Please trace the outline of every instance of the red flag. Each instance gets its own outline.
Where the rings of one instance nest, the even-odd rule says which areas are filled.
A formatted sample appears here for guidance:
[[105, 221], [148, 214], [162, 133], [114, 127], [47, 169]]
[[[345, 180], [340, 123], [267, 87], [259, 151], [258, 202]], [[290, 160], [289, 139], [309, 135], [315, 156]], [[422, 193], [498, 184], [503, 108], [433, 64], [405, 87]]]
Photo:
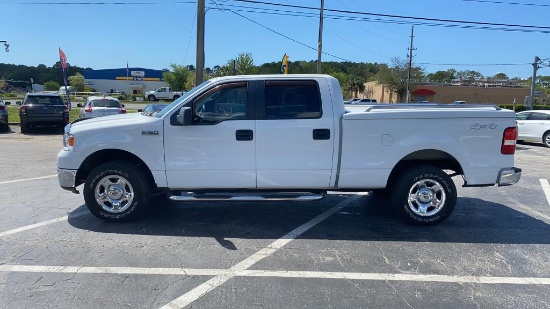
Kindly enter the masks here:
[[67, 58], [65, 54], [62, 50], [63, 49], [59, 48], [59, 52], [60, 58], [61, 66], [63, 70], [66, 70], [67, 66]]

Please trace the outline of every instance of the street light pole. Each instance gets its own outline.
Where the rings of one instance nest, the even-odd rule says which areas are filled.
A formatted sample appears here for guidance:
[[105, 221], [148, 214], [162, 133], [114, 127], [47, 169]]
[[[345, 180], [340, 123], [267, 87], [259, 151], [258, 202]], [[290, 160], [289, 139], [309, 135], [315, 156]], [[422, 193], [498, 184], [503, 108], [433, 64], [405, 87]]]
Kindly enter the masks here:
[[6, 42], [8, 41], [5, 41], [1, 40], [0, 43], [4, 43], [5, 48], [5, 52], [9, 52], [9, 47], [10, 45]]
[[528, 110], [532, 110], [533, 109], [534, 97], [535, 87], [535, 83], [537, 71], [539, 67], [540, 59], [538, 56], [535, 56], [533, 66], [533, 74], [531, 84], [530, 95], [528, 104], [527, 108]]

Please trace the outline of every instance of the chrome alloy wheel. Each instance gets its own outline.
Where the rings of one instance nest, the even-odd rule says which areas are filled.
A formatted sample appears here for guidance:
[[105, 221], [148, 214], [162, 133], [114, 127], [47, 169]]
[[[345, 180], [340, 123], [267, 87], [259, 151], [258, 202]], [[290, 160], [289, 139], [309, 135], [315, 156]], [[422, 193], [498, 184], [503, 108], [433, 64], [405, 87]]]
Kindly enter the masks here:
[[410, 210], [419, 216], [425, 217], [432, 216], [438, 213], [442, 208], [445, 205], [446, 195], [444, 188], [439, 182], [431, 179], [424, 179], [417, 182], [410, 188], [408, 196], [408, 206]]
[[124, 177], [117, 175], [110, 175], [102, 178], [97, 184], [95, 190], [95, 199], [102, 209], [110, 213], [120, 213], [125, 211], [132, 204], [134, 197], [134, 191], [132, 185]]

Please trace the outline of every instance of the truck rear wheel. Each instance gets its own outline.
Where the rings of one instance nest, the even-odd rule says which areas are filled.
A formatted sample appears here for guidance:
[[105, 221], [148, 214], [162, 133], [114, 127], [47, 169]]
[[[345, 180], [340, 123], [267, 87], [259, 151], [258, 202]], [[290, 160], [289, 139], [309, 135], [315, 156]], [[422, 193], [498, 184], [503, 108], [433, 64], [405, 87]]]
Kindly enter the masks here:
[[121, 222], [136, 219], [146, 208], [150, 198], [150, 187], [146, 180], [148, 179], [137, 167], [129, 163], [121, 161], [113, 161], [101, 165], [92, 170], [86, 180], [84, 188], [84, 199], [89, 210], [97, 217], [104, 220]]
[[417, 166], [407, 169], [395, 182], [392, 192], [391, 201], [393, 205], [405, 220], [410, 224], [427, 226], [436, 225], [444, 221], [451, 214], [455, 207], [457, 199], [457, 192], [455, 184], [449, 176], [443, 171], [437, 168], [430, 166]]

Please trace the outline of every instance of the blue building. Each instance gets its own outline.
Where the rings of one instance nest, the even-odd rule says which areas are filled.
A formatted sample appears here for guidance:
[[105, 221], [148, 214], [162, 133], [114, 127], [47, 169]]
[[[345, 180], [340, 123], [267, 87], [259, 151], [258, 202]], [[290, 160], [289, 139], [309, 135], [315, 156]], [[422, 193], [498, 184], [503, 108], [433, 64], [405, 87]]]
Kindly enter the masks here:
[[83, 70], [85, 84], [92, 88], [98, 92], [123, 92], [127, 94], [143, 94], [147, 91], [154, 90], [160, 87], [168, 86], [163, 79], [163, 70], [158, 70], [134, 67], [130, 68], [105, 69], [95, 70]]

